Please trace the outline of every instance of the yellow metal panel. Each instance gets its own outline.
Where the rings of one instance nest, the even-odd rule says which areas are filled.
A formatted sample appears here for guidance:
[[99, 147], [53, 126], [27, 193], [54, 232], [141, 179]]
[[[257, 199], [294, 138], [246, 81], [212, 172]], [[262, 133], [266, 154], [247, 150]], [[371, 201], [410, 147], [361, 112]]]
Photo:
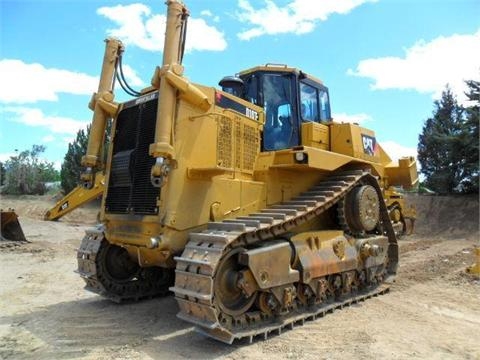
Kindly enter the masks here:
[[385, 172], [388, 179], [389, 185], [396, 186], [402, 186], [406, 189], [411, 189], [409, 188], [415, 187], [418, 182], [418, 177], [416, 163], [415, 159], [412, 157], [405, 157], [400, 159], [397, 166], [391, 164], [385, 168]]
[[302, 145], [307, 146], [318, 148], [325, 150], [329, 150], [330, 145], [329, 136], [329, 127], [326, 125], [313, 122], [302, 123], [301, 131], [302, 139]]
[[[217, 166], [226, 167], [223, 163], [224, 162], [231, 167], [231, 151], [227, 144], [231, 137], [226, 135], [229, 129], [224, 129], [222, 121], [225, 120], [219, 115], [206, 115], [197, 117], [191, 120], [187, 117], [177, 123], [176, 132], [176, 149], [181, 156], [178, 162], [184, 164], [188, 164], [188, 167], [209, 168], [213, 168]], [[220, 135], [224, 135], [223, 140], [228, 142], [221, 150], [229, 152], [225, 155], [222, 151], [217, 152], [217, 141], [220, 130]]]
[[376, 142], [375, 133], [371, 130], [359, 126], [355, 124], [346, 123], [342, 124], [334, 123], [330, 123], [330, 134], [331, 150], [336, 153], [347, 155], [355, 158], [377, 163], [381, 163], [381, 152]]
[[309, 148], [305, 148], [306, 152], [308, 155], [308, 166], [315, 169], [319, 169], [328, 171], [332, 171], [337, 169], [355, 160], [350, 157], [342, 154], [333, 153], [325, 150]]
[[[261, 153], [257, 161], [255, 179], [260, 178], [260, 174], [273, 169], [283, 169], [293, 171], [297, 182], [309, 172], [315, 172], [317, 176], [322, 176], [338, 169], [349, 166], [358, 169], [370, 169], [373, 175], [383, 177], [384, 175], [384, 168], [382, 164], [368, 161], [361, 159], [356, 159], [352, 157], [320, 149], [304, 146], [293, 149], [283, 150], [275, 152]], [[301, 162], [296, 161], [295, 153], [303, 153], [305, 157], [305, 161]], [[270, 184], [266, 187], [269, 188]]]
[[352, 135], [351, 128], [350, 124], [335, 124], [330, 124], [331, 138], [331, 150], [336, 153], [350, 156], [354, 155]]
[[383, 165], [387, 165], [391, 163], [392, 161], [388, 154], [385, 151], [378, 143], [378, 147], [380, 156], [380, 161]]
[[143, 221], [136, 221], [132, 219], [126, 219], [125, 216], [110, 216], [105, 232], [107, 238], [110, 242], [122, 244], [123, 243], [142, 246], [148, 246], [150, 239], [160, 233], [162, 228], [161, 224], [157, 221], [148, 221], [147, 219], [143, 219]]

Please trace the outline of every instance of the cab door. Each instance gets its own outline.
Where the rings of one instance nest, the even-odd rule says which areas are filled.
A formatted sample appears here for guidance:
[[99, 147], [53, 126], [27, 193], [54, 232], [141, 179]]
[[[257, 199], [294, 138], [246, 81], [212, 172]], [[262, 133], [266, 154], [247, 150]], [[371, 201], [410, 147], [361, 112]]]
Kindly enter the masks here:
[[272, 151], [290, 148], [299, 145], [300, 138], [299, 135], [299, 124], [297, 112], [296, 99], [295, 75], [290, 73], [275, 73], [264, 73], [262, 77], [262, 87], [261, 92], [265, 114], [265, 122], [263, 136], [263, 151]]

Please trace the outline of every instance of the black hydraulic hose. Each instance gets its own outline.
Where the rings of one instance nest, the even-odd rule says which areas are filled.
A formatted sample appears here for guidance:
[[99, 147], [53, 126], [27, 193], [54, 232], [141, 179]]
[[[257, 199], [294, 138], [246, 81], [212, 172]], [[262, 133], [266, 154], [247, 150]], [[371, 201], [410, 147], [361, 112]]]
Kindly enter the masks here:
[[[141, 95], [141, 93], [135, 90], [131, 87], [128, 84], [126, 80], [123, 72], [122, 59], [122, 55], [118, 56], [118, 61], [117, 66], [119, 70], [119, 73], [117, 70], [116, 75], [118, 80], [123, 90], [129, 95], [137, 97]], [[120, 76], [117, 75], [121, 74], [120, 75]]]
[[122, 88], [127, 94], [131, 96], [138, 97], [138, 93], [134, 92], [136, 93], [131, 92], [125, 85], [123, 82], [123, 81], [118, 72], [115, 75], [119, 83]]
[[186, 41], [188, 18], [189, 14], [185, 11], [182, 15], [182, 26], [180, 40], [180, 47], [179, 52], [180, 50], [179, 57], [179, 63], [182, 64], [185, 50]]
[[114, 76], [111, 85], [111, 91], [112, 95], [114, 93], [115, 85], [115, 79], [118, 79], [118, 56], [115, 62], [114, 72]]

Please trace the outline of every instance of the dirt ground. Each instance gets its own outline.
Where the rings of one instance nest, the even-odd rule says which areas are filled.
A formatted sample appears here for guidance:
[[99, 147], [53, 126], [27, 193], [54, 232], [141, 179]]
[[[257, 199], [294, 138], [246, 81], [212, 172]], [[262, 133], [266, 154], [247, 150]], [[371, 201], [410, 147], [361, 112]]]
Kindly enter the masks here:
[[48, 196], [39, 197], [1, 198], [1, 208], [13, 207], [17, 210], [26, 236], [31, 243], [18, 246], [0, 246], [0, 359], [7, 359], [245, 359], [256, 358], [297, 359], [398, 359], [417, 358], [440, 359], [480, 359], [480, 281], [465, 274], [465, 268], [474, 262], [473, 248], [479, 238], [479, 197], [412, 197], [419, 215], [416, 234], [400, 241], [401, 258], [398, 278], [388, 294], [370, 299], [272, 337], [266, 341], [258, 340], [252, 344], [242, 341], [229, 346], [207, 338], [195, 332], [192, 326], [176, 318], [178, 307], [172, 295], [133, 304], [119, 305], [83, 290], [83, 282], [76, 273], [76, 252], [86, 228], [95, 222], [97, 209], [91, 204], [76, 211], [57, 222], [42, 221], [43, 212], [56, 201]]

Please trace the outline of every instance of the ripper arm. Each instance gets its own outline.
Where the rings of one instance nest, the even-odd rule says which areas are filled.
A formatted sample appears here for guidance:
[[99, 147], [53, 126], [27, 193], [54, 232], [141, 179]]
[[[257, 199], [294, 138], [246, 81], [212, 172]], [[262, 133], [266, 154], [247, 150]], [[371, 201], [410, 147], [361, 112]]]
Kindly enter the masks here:
[[87, 150], [86, 154], [82, 158], [82, 164], [85, 168], [85, 172], [81, 174], [81, 180], [84, 187], [91, 188], [95, 182], [95, 172], [103, 166], [103, 160], [100, 153], [102, 148], [107, 121], [117, 113], [119, 105], [113, 101], [114, 97], [113, 88], [117, 61], [121, 53], [124, 49], [123, 44], [118, 39], [109, 38], [105, 40], [106, 44], [101, 74], [97, 93], [93, 94], [90, 102], [89, 107], [93, 112], [92, 122], [90, 132]]

